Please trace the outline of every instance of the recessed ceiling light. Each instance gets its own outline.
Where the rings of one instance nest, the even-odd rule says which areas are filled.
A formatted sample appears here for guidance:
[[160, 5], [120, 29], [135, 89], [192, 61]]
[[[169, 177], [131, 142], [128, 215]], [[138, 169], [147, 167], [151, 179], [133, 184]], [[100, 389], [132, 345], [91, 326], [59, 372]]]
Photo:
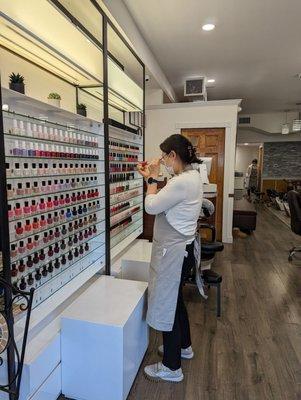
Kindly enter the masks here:
[[210, 83], [214, 83], [215, 81], [215, 79], [207, 79], [207, 82]]
[[248, 146], [250, 144], [248, 143], [244, 143], [245, 146]]
[[213, 24], [206, 24], [202, 26], [202, 29], [205, 31], [210, 31], [215, 29], [215, 25]]

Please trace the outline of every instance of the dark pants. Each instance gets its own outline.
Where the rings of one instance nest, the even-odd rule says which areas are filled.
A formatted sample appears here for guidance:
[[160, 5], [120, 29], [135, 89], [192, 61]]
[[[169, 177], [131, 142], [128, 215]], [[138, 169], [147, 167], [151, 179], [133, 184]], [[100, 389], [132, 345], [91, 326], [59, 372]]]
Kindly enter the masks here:
[[248, 196], [249, 198], [252, 192], [253, 194], [256, 190], [256, 186], [252, 186], [248, 188], [247, 191]]
[[190, 328], [187, 310], [184, 302], [182, 288], [183, 290], [183, 283], [186, 277], [190, 275], [191, 270], [194, 266], [194, 251], [193, 253], [194, 243], [186, 246], [186, 250], [188, 253], [188, 257], [185, 257], [183, 262], [181, 279], [178, 296], [174, 323], [172, 331], [168, 332], [162, 332], [163, 336], [163, 344], [164, 348], [163, 365], [173, 370], [178, 370], [181, 366], [181, 348], [185, 349], [191, 346], [191, 341]]

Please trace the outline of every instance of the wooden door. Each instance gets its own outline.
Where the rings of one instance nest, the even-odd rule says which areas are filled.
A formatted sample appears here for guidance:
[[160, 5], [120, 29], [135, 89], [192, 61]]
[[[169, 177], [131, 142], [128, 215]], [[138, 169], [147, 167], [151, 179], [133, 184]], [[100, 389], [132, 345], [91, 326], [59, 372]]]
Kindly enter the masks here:
[[224, 173], [224, 158], [225, 136], [225, 128], [193, 128], [191, 129], [182, 129], [182, 134], [190, 140], [195, 148], [198, 156], [208, 157], [212, 157], [212, 162], [211, 171], [208, 182], [217, 184], [216, 214], [216, 220], [217, 240], [222, 240], [223, 203], [223, 195]]

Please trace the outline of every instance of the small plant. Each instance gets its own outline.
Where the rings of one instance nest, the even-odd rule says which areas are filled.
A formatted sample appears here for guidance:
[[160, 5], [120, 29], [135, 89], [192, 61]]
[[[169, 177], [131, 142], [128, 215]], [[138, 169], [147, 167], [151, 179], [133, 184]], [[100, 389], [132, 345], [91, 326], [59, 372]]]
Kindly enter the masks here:
[[77, 109], [79, 110], [86, 111], [87, 110], [87, 106], [85, 104], [81, 103], [77, 105]]
[[24, 76], [23, 76], [18, 73], [19, 74], [11, 73], [9, 77], [10, 81], [10, 83], [15, 84], [15, 83], [20, 84], [24, 83]]
[[54, 93], [50, 93], [48, 96], [48, 99], [52, 99], [61, 100], [61, 96], [57, 93], [53, 92]]

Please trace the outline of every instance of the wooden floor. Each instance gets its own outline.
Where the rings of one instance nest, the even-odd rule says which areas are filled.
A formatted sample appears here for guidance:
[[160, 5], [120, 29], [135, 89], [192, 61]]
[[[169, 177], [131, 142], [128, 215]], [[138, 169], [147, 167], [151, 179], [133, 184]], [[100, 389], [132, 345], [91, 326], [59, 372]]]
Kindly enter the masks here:
[[223, 253], [219, 255], [214, 269], [223, 275], [222, 316], [219, 320], [215, 315], [215, 296], [214, 287], [210, 291], [210, 298], [206, 303], [198, 296], [194, 288], [186, 288], [185, 292], [191, 323], [193, 346], [196, 356], [192, 361], [183, 361], [184, 381], [178, 384], [154, 383], [145, 379], [142, 372], [144, 365], [158, 361], [156, 350], [161, 341], [161, 336], [152, 331], [148, 352], [127, 400], [270, 400], [301, 400], [301, 261], [291, 264], [287, 261], [288, 249], [294, 244], [301, 243], [301, 238], [296, 236], [280, 221], [266, 210], [259, 210], [257, 231], [246, 239], [236, 239], [234, 245], [227, 245]]

